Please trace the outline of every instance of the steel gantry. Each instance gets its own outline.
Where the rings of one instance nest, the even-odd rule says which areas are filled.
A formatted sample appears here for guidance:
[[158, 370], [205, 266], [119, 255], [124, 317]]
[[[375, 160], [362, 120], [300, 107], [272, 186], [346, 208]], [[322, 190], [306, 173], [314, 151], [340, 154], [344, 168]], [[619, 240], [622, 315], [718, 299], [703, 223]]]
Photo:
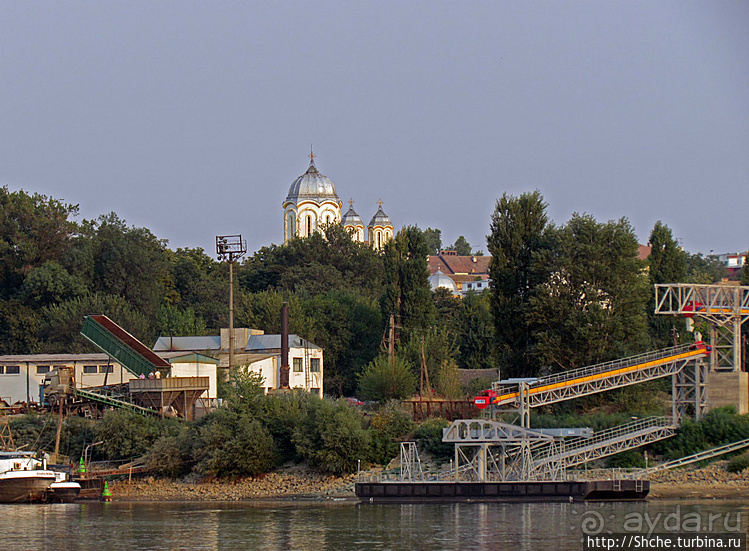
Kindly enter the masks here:
[[706, 320], [710, 325], [710, 344], [713, 350], [710, 360], [710, 371], [741, 371], [742, 362], [741, 337], [741, 326], [749, 317], [749, 286], [686, 284], [655, 284], [656, 301], [655, 314], [694, 316]]

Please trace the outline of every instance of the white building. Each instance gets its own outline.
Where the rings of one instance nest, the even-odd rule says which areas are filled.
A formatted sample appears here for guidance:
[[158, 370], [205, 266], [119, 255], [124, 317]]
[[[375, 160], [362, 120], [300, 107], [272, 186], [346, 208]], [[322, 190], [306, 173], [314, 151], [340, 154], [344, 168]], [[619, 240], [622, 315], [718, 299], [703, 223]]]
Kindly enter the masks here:
[[[280, 388], [281, 372], [281, 334], [266, 334], [262, 331], [245, 328], [236, 328], [234, 336], [234, 359], [235, 365], [244, 367], [250, 371], [261, 375], [263, 379], [263, 388], [266, 393]], [[323, 384], [324, 371], [323, 350], [318, 346], [296, 335], [288, 335], [289, 343], [289, 387], [303, 389], [322, 397], [324, 389]], [[222, 329], [220, 336], [159, 337], [153, 350], [160, 354], [168, 352], [195, 352], [218, 358], [220, 368], [229, 369], [229, 329]]]
[[[0, 356], [0, 398], [9, 405], [19, 402], [40, 402], [40, 388], [45, 377], [58, 367], [73, 367], [77, 388], [86, 388], [125, 383], [138, 377], [102, 352], [92, 354], [54, 354], [12, 355]], [[200, 397], [205, 407], [217, 398], [217, 370], [218, 360], [199, 354], [187, 354], [183, 352], [167, 352], [159, 355], [172, 365], [168, 377], [183, 377], [194, 376], [209, 377], [209, 389]]]
[[351, 234], [355, 241], [370, 244], [373, 248], [381, 249], [393, 236], [393, 226], [391, 221], [382, 209], [382, 201], [367, 228], [369, 236], [365, 236], [365, 228], [360, 216], [353, 210], [353, 201], [349, 201], [350, 207], [346, 214], [342, 216], [342, 203], [331, 180], [317, 170], [314, 163], [314, 154], [310, 153], [310, 168], [293, 182], [283, 203], [284, 215], [284, 243], [295, 237], [308, 237], [331, 224], [342, 224]]

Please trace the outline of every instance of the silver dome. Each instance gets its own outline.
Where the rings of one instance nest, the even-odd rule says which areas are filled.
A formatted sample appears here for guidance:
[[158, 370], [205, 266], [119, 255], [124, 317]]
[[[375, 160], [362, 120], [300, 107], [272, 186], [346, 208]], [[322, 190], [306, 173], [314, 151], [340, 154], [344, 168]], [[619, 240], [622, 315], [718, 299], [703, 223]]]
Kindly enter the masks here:
[[325, 201], [332, 200], [340, 204], [340, 200], [337, 194], [334, 186], [331, 180], [318, 171], [312, 161], [307, 171], [293, 182], [290, 188], [285, 202], [298, 202], [301, 200], [311, 200], [320, 204]]
[[343, 215], [341, 223], [344, 227], [364, 226], [362, 220], [353, 208], [353, 201], [350, 201], [350, 207], [348, 211]]
[[453, 280], [438, 269], [433, 275], [429, 277], [429, 282], [432, 290], [435, 290], [441, 287], [447, 288], [454, 295], [458, 294], [457, 286]]
[[390, 219], [384, 212], [382, 209], [382, 203], [380, 200], [378, 210], [371, 220], [368, 227], [380, 226], [385, 227], [389, 226], [392, 227], [392, 223]]

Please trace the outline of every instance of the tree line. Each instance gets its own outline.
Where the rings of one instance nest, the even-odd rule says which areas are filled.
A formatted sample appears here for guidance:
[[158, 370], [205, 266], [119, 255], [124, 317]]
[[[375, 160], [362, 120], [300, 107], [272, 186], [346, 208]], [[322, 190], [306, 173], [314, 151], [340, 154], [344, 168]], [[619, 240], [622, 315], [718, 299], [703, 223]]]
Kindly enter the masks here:
[[[405, 396], [417, 391], [459, 398], [465, 391], [458, 382], [458, 368], [499, 368], [503, 376], [527, 376], [572, 368], [666, 345], [673, 339], [674, 320], [652, 316], [652, 283], [689, 281], [712, 282], [723, 276], [720, 265], [699, 255], [691, 255], [679, 248], [669, 228], [659, 221], [649, 236], [653, 249], [648, 261], [639, 260], [637, 239], [628, 220], [599, 222], [589, 215], [577, 215], [560, 227], [549, 222], [543, 197], [537, 191], [515, 197], [504, 194], [497, 202], [487, 239], [492, 283], [490, 291], [457, 299], [443, 289], [430, 290], [426, 257], [441, 248], [440, 230], [404, 227], [381, 252], [355, 241], [337, 224], [308, 238], [263, 247], [236, 267], [235, 326], [253, 327], [271, 333], [280, 333], [280, 306], [285, 300], [290, 306], [290, 330], [325, 349], [326, 390], [334, 395], [360, 394], [378, 400]], [[78, 207], [47, 196], [0, 188], [0, 354], [89, 352], [92, 346], [78, 334], [84, 314], [105, 313], [145, 343], [152, 344], [159, 335], [213, 335], [228, 324], [228, 267], [197, 248], [171, 249], [148, 229], [132, 227], [113, 213], [77, 223]], [[395, 359], [387, 356], [384, 344], [393, 319]], [[453, 247], [471, 255], [471, 247], [461, 235]]]

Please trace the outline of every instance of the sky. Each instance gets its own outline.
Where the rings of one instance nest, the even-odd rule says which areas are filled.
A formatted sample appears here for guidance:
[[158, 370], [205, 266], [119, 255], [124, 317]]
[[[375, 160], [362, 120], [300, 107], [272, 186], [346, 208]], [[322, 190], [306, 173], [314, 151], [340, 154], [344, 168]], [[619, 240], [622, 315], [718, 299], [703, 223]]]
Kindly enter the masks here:
[[492, 213], [498, 197], [539, 190], [548, 204], [548, 217], [561, 226], [577, 211], [603, 221], [627, 218], [644, 244], [656, 220], [664, 221], [690, 253], [744, 252], [749, 246], [749, 8], [747, 0], [509, 1], [349, 1], [3, 0], [0, 4], [0, 186], [44, 194], [80, 206], [79, 221], [114, 211], [130, 225], [148, 228], [172, 247], [200, 247], [215, 257], [215, 235], [242, 234], [250, 253], [266, 245], [283, 242], [283, 201], [293, 180], [307, 170], [310, 147], [314, 147], [316, 167], [333, 181], [346, 211], [349, 198], [365, 223], [376, 213], [378, 199], [397, 228], [409, 224], [440, 229], [445, 246], [462, 234], [474, 248], [484, 251]]

